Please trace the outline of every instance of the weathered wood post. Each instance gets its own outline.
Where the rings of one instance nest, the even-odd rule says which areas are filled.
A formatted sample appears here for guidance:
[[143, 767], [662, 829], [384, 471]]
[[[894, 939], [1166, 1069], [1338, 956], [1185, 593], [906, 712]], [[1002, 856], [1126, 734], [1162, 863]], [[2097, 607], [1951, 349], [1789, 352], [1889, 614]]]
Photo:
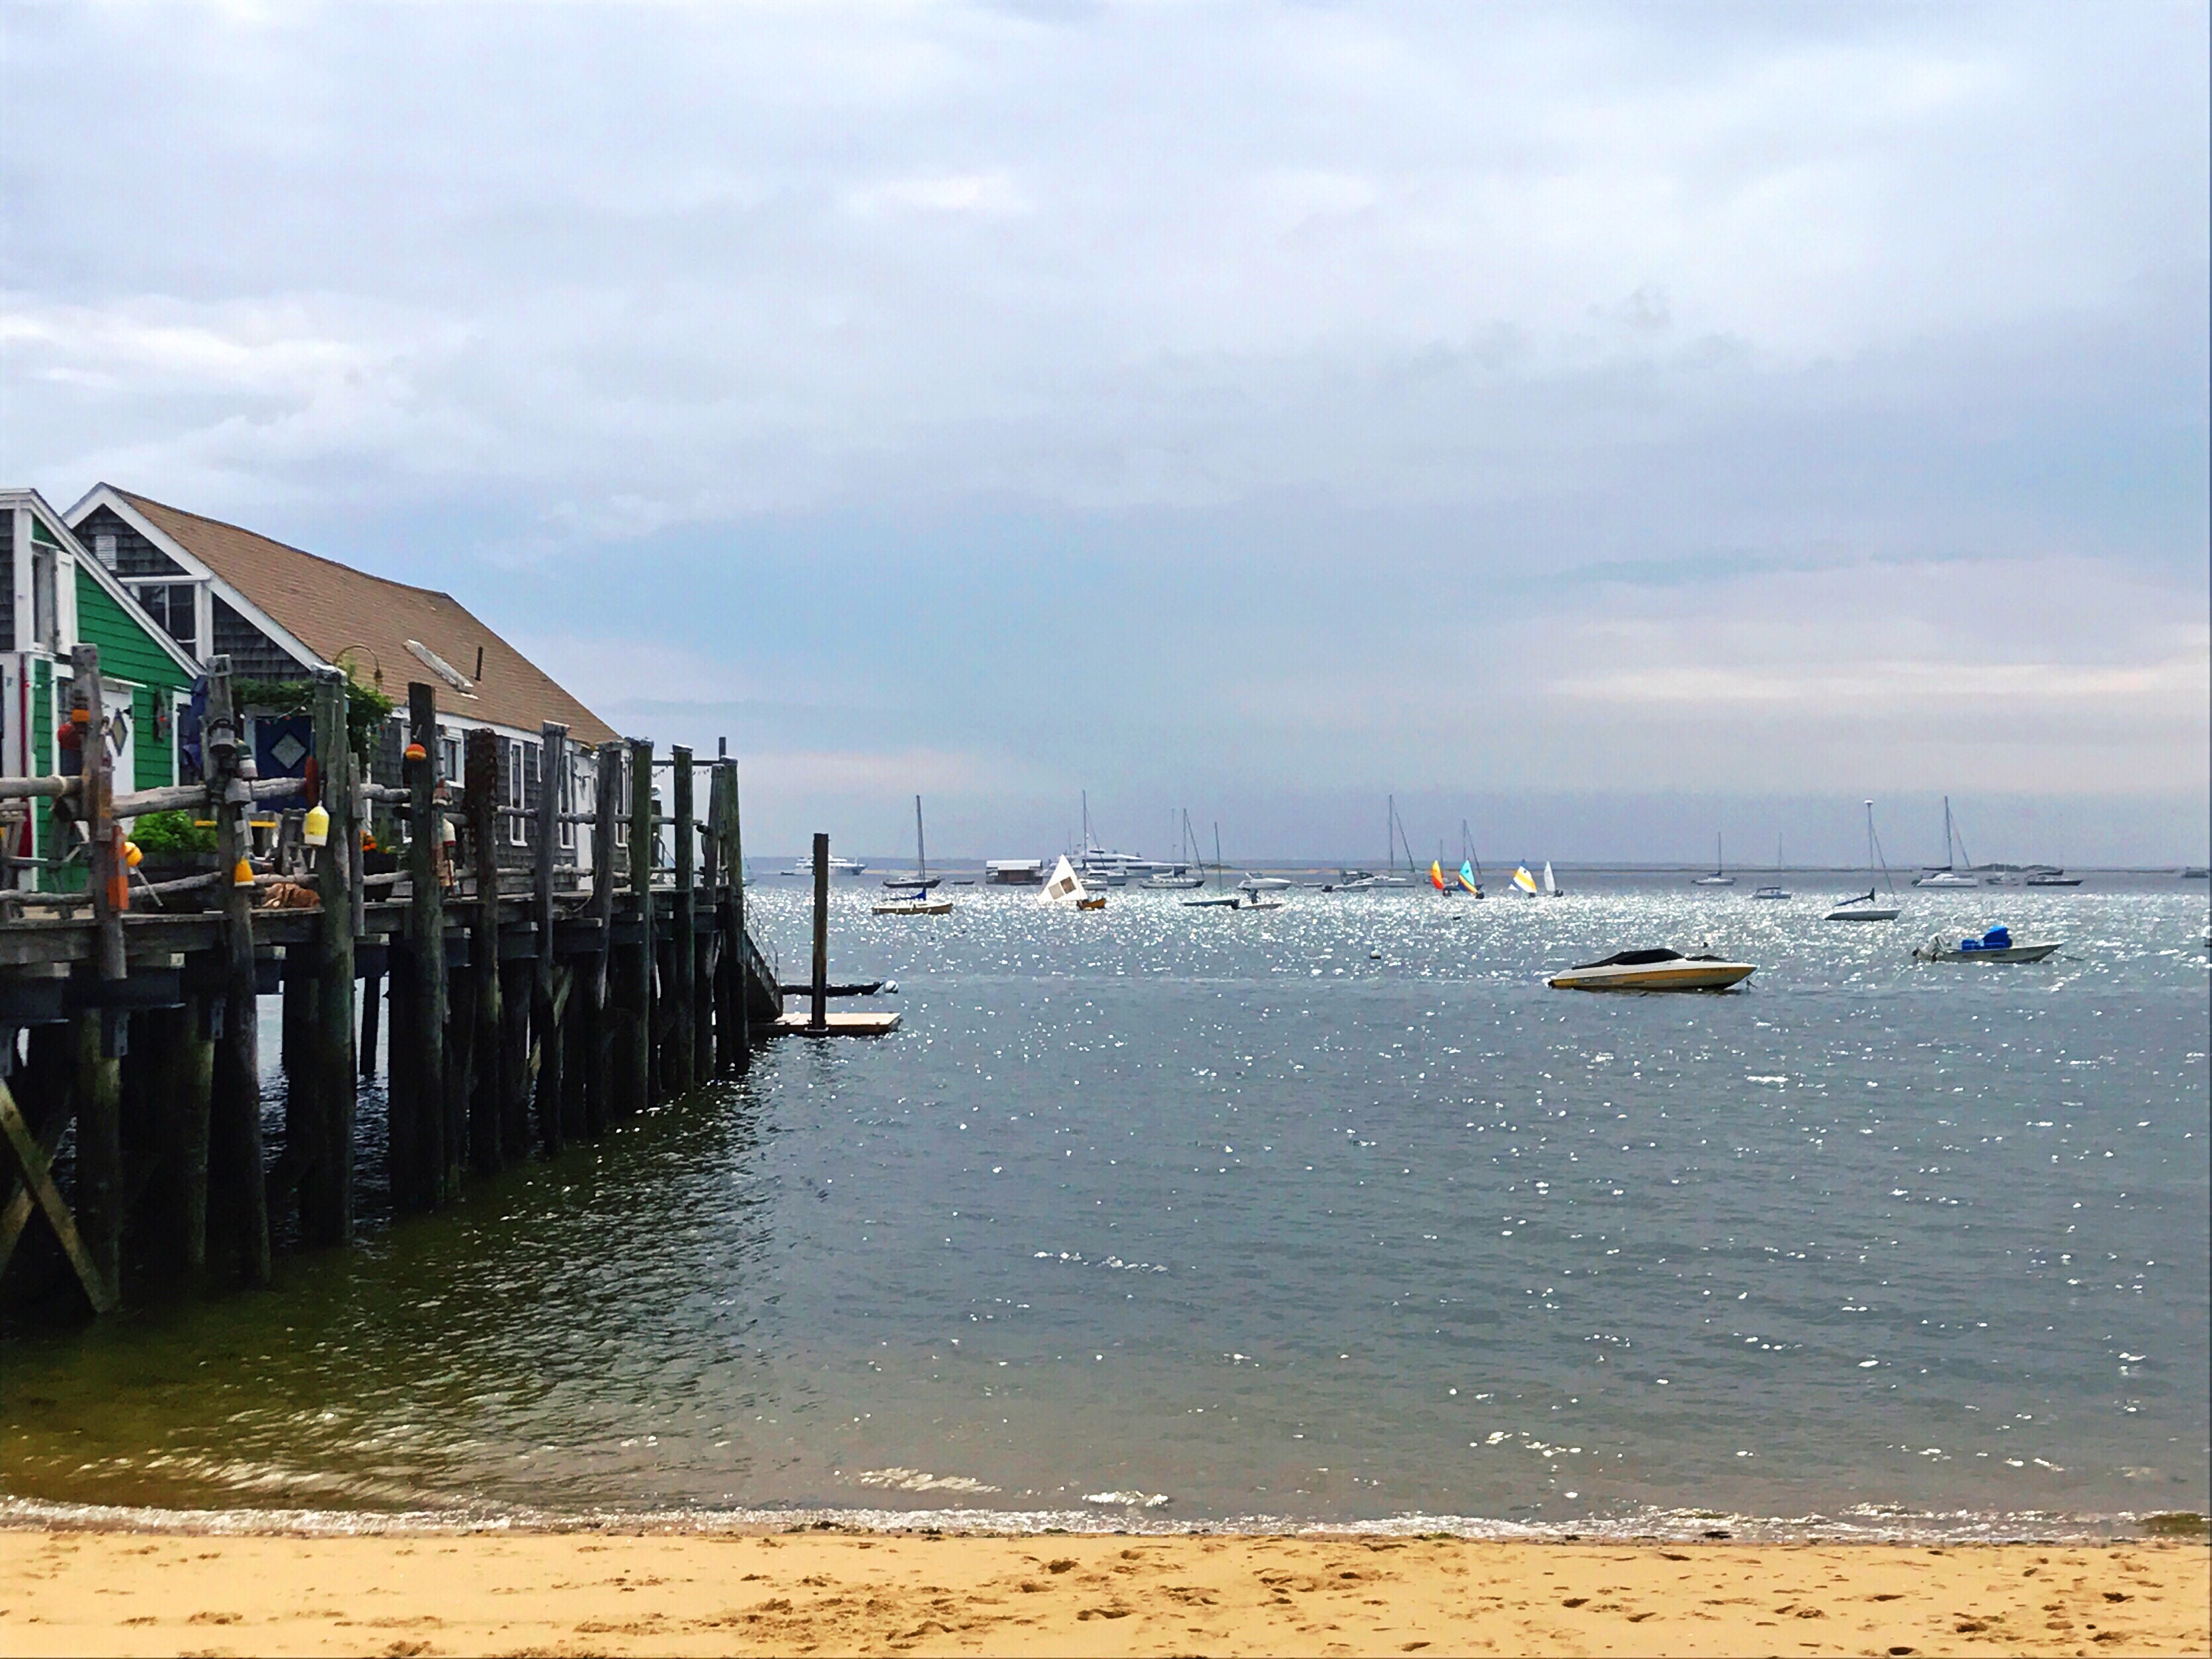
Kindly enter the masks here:
[[623, 744], [611, 739], [598, 747], [592, 847], [593, 890], [590, 914], [599, 927], [596, 961], [578, 965], [589, 977], [589, 1018], [585, 1097], [585, 1133], [594, 1140], [604, 1133], [612, 1103], [611, 1063], [614, 1036], [610, 1028], [610, 978]]
[[351, 928], [356, 945], [356, 963], [360, 971], [356, 1049], [359, 1075], [365, 1078], [375, 1075], [382, 975], [373, 969], [374, 957], [363, 963], [359, 948], [368, 937], [366, 912], [367, 896], [365, 836], [368, 832], [374, 802], [369, 792], [370, 775], [365, 757], [355, 754], [352, 757], [353, 823], [347, 852], [351, 903]]
[[674, 868], [672, 939], [670, 951], [671, 983], [665, 988], [672, 1012], [662, 1050], [663, 1087], [672, 1097], [695, 1086], [696, 1029], [696, 909], [693, 757], [688, 746], [672, 745], [672, 816]]
[[475, 1076], [468, 1106], [470, 1163], [480, 1176], [496, 1174], [502, 1165], [501, 1114], [502, 1101], [497, 844], [498, 740], [496, 732], [482, 727], [469, 730], [465, 739], [465, 801], [476, 891], [475, 921], [471, 939], [470, 966], [474, 1008], [472, 1040]]
[[168, 1167], [161, 1247], [178, 1272], [192, 1282], [203, 1279], [207, 1264], [210, 1120], [214, 1065], [213, 1004], [205, 994], [191, 994], [173, 1018], [167, 1080], [174, 1091], [173, 1098], [161, 1108], [160, 1140]]
[[411, 888], [405, 947], [391, 956], [392, 1025], [387, 1097], [390, 1114], [390, 1154], [395, 1206], [404, 1212], [437, 1208], [449, 1197], [446, 1127], [446, 1033], [447, 993], [442, 895], [439, 878], [440, 815], [434, 803], [439, 769], [434, 695], [430, 686], [416, 683], [409, 687], [409, 741], [402, 763], [409, 791], [409, 868]]
[[112, 811], [112, 787], [99, 650], [93, 645], [78, 645], [71, 653], [73, 677], [69, 720], [80, 752], [78, 817], [88, 836], [89, 881], [96, 943], [98, 1005], [77, 1015], [76, 1216], [80, 1232], [91, 1261], [112, 1291], [119, 1287], [123, 1230], [128, 1200], [125, 1187], [121, 1132], [121, 1058], [127, 1048], [127, 1014], [107, 1000], [126, 975], [120, 913], [128, 904], [127, 874]]
[[702, 871], [708, 923], [700, 947], [702, 970], [698, 987], [700, 1046], [697, 1060], [702, 1079], [720, 1073], [730, 1065], [729, 1032], [723, 1018], [728, 961], [722, 939], [726, 843], [726, 762], [719, 759], [708, 769], [708, 799], [706, 831], [702, 838]]
[[811, 969], [811, 1000], [809, 1031], [817, 1035], [827, 1032], [827, 981], [830, 869], [830, 841], [827, 833], [817, 833], [813, 839], [815, 902], [814, 906]]
[[536, 823], [532, 915], [536, 935], [536, 954], [533, 964], [532, 1019], [539, 1060], [536, 1085], [538, 1127], [542, 1146], [548, 1157], [558, 1154], [563, 1146], [564, 1043], [555, 1011], [554, 882], [562, 817], [562, 803], [568, 768], [567, 726], [548, 721], [541, 726], [540, 789]]
[[729, 763], [731, 913], [727, 924], [727, 943], [733, 954], [733, 991], [737, 1011], [734, 1026], [738, 1037], [739, 1070], [750, 1066], [751, 997], [748, 980], [749, 944], [744, 860], [743, 855], [741, 775], [738, 762]]
[[623, 998], [624, 1014], [617, 1073], [618, 1111], [625, 1115], [643, 1109], [651, 1101], [653, 995], [654, 958], [652, 878], [655, 831], [652, 791], [652, 744], [649, 739], [633, 739], [629, 745], [629, 811], [628, 860], [633, 907], [641, 941], [627, 951]]
[[314, 670], [313, 741], [322, 807], [328, 816], [325, 844], [316, 854], [316, 879], [322, 907], [313, 945], [316, 988], [311, 1050], [313, 1121], [315, 1130], [312, 1164], [302, 1170], [300, 1200], [302, 1242], [313, 1247], [350, 1243], [353, 1232], [353, 1144], [356, 1091], [353, 874], [358, 844], [349, 738], [347, 678], [341, 668]]
[[226, 1231], [234, 1230], [241, 1274], [249, 1284], [265, 1285], [271, 1276], [267, 1191], [260, 1114], [257, 972], [252, 931], [253, 889], [247, 860], [250, 760], [246, 757], [233, 700], [230, 659], [220, 653], [210, 658], [204, 745], [215, 810], [224, 901], [223, 981], [213, 1086], [211, 1137], [217, 1144], [231, 1214], [225, 1216]]

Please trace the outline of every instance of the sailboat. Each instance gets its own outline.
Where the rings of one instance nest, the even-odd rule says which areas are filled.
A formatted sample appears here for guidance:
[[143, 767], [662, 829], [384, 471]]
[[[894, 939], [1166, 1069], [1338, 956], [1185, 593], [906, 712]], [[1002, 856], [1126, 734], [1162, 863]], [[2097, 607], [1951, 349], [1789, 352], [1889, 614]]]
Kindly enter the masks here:
[[1467, 821], [1462, 818], [1462, 860], [1456, 876], [1457, 883], [1462, 890], [1478, 900], [1484, 896], [1480, 883], [1480, 866], [1472, 850], [1471, 837]]
[[1548, 860], [1545, 862], [1543, 872], [1543, 890], [1546, 896], [1554, 898], [1564, 896], [1564, 890], [1558, 884], [1551, 863]]
[[1182, 902], [1187, 908], [1198, 908], [1234, 909], [1240, 907], [1240, 894], [1222, 889], [1223, 862], [1221, 854], [1218, 820], [1213, 826], [1213, 834], [1216, 844], [1216, 854], [1212, 867], [1215, 890], [1201, 896], [1184, 899]]
[[911, 878], [885, 878], [884, 885], [894, 892], [872, 907], [873, 914], [880, 915], [946, 915], [953, 909], [952, 900], [932, 893], [942, 878], [931, 878], [927, 872], [921, 796], [915, 796], [917, 871]]
[[[1340, 872], [1338, 881], [1322, 885], [1325, 891], [1360, 891], [1383, 889], [1402, 889], [1413, 887], [1417, 868], [1393, 796], [1389, 797], [1386, 830], [1386, 872], [1378, 874], [1369, 871], [1348, 869]], [[1395, 862], [1401, 842], [1405, 843], [1407, 866], [1401, 875]]]
[[1096, 845], [1088, 811], [1087, 789], [1082, 793], [1082, 841], [1076, 866], [1085, 881], [1091, 885], [1127, 886], [1133, 875], [1149, 873], [1156, 867], [1139, 854], [1112, 850]]
[[1513, 885], [1525, 896], [1532, 897], [1539, 896], [1540, 890], [1536, 879], [1524, 864], [1516, 867], [1511, 878]]
[[1833, 921], [1890, 922], [1901, 915], [1901, 908], [1894, 903], [1895, 886], [1880, 846], [1872, 816], [1872, 800], [1865, 801], [1868, 854], [1870, 864], [1881, 868], [1892, 902], [1886, 904], [1881, 903], [1872, 885], [1864, 894], [1838, 901], [1823, 920]]
[[[1182, 810], [1177, 863], [1169, 869], [1157, 872], [1140, 884], [1145, 888], [1156, 890], [1188, 890], [1201, 888], [1205, 884], [1204, 861], [1195, 840], [1186, 807]], [[1187, 849], [1189, 856], [1188, 862], [1181, 862], [1181, 855]]]
[[[1912, 885], [1923, 888], [1972, 888], [1980, 884], [1976, 877], [1960, 872], [1956, 867], [1957, 854], [1965, 853], [1962, 836], [1956, 830], [1950, 802], [1948, 795], [1943, 798], [1944, 816], [1945, 864], [1939, 867], [1926, 867]], [[1972, 869], [1971, 855], [1966, 854], [1967, 868]], [[1957, 844], [1957, 854], [1954, 850], [1954, 841]]]
[[1722, 839], [1717, 833], [1716, 844], [1716, 868], [1712, 872], [1695, 878], [1692, 884], [1714, 887], [1735, 885], [1735, 878], [1725, 872]]
[[1105, 896], [1090, 894], [1066, 854], [1061, 854], [1051, 878], [1042, 890], [1037, 902], [1042, 905], [1058, 906], [1082, 910], [1098, 910], [1105, 908]]

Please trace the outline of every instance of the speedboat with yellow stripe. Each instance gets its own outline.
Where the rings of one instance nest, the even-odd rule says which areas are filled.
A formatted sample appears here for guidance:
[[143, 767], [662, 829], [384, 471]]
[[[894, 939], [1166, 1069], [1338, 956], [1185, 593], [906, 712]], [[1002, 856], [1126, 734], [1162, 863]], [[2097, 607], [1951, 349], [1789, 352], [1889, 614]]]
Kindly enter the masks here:
[[1656, 948], [1621, 951], [1600, 961], [1577, 966], [1547, 980], [1550, 988], [1596, 991], [1725, 991], [1747, 979], [1756, 970], [1755, 965], [1733, 962], [1711, 954], [1688, 956], [1669, 949]]

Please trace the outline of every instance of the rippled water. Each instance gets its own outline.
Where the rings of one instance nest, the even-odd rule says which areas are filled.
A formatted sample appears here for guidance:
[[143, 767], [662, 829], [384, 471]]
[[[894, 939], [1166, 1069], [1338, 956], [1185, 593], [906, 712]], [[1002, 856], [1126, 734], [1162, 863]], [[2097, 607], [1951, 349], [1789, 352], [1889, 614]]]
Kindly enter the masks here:
[[[744, 1079], [658, 1111], [608, 1140], [477, 1188], [454, 1215], [374, 1231], [362, 1249], [286, 1261], [278, 1290], [13, 1341], [6, 1358], [0, 1487], [21, 1498], [96, 1504], [554, 1512], [921, 1509], [1180, 1522], [1460, 1516], [1585, 1528], [1700, 1511], [1839, 1528], [2046, 1530], [2117, 1514], [2208, 1507], [2208, 989], [2203, 888], [2117, 878], [2072, 894], [1913, 894], [1897, 927], [1824, 925], [1811, 897], [1784, 906], [1619, 877], [1555, 902], [1302, 893], [1270, 915], [1206, 913], [1131, 889], [1096, 915], [1040, 911], [1025, 896], [961, 889], [952, 917], [873, 919], [858, 886], [839, 893], [834, 971], [896, 978], [905, 1029], [890, 1040], [773, 1047]], [[1542, 971], [1632, 944], [1700, 940], [1761, 964], [1748, 990], [1721, 997], [1594, 997], [1546, 991]], [[1960, 933], [1996, 919], [2067, 947], [2041, 966], [1917, 966], [1905, 952], [1936, 923]], [[796, 959], [804, 933], [795, 883], [757, 889], [756, 916]]]

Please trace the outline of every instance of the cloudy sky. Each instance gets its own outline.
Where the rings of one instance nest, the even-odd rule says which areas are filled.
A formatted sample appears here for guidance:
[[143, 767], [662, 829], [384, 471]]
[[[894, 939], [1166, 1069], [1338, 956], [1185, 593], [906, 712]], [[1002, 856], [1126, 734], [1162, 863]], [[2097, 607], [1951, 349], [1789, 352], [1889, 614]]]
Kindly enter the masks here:
[[1955, 797], [1981, 858], [2201, 862], [2209, 830], [2207, 11], [2149, 2], [2112, 6], [901, 5], [64, 8], [0, 10], [0, 472], [64, 505], [102, 479], [464, 598], [627, 732], [732, 748], [744, 758], [749, 845], [782, 849], [818, 826], [859, 850], [896, 851], [918, 790], [943, 851], [1003, 856], [1060, 844], [1087, 787], [1104, 837], [1157, 852], [1182, 805], [1245, 858], [1380, 854], [1384, 793], [1395, 791], [1424, 853], [1469, 817], [1486, 857], [1698, 859], [1720, 829], [1748, 856], [1844, 857], [1874, 795], [1893, 856], [1936, 856], [1941, 792]]

